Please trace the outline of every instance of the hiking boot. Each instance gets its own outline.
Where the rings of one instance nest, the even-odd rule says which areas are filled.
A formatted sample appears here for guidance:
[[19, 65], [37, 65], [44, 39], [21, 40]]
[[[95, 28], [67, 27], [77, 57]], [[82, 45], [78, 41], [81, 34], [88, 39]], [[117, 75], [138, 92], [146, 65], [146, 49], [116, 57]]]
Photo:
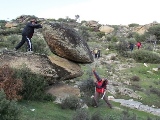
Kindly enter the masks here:
[[33, 51], [28, 51], [27, 54], [33, 54]]
[[15, 52], [17, 52], [17, 49], [15, 48], [12, 50]]

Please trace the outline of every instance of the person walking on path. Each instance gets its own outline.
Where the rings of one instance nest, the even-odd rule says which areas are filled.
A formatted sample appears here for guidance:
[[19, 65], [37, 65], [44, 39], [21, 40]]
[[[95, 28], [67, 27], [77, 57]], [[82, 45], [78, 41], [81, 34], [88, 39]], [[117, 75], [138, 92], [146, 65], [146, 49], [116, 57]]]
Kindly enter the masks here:
[[36, 19], [32, 19], [31, 21], [27, 23], [22, 32], [22, 39], [19, 43], [14, 49], [15, 51], [19, 49], [26, 41], [27, 43], [27, 51], [31, 51], [32, 53], [32, 44], [31, 39], [34, 33], [34, 29], [37, 28], [35, 29], [42, 28], [42, 25], [38, 24], [37, 23]]
[[98, 101], [100, 96], [101, 98], [102, 99], [103, 99], [112, 110], [112, 106], [108, 99], [108, 96], [107, 98], [105, 94], [106, 92], [106, 87], [108, 83], [108, 80], [103, 78], [101, 79], [95, 70], [94, 68], [93, 70], [93, 74], [95, 78], [96, 78], [94, 82], [95, 82], [96, 89], [95, 92], [94, 98], [93, 98], [95, 106], [93, 107], [98, 107]]

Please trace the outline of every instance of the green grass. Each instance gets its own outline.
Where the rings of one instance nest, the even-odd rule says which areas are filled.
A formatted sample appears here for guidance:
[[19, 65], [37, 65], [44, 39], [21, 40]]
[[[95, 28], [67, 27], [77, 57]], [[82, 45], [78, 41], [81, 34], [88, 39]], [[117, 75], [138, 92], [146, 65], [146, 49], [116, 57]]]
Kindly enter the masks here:
[[[138, 65], [134, 67], [123, 71], [122, 72], [132, 73], [131, 74], [129, 77], [135, 76], [135, 75], [139, 77], [140, 79], [140, 81], [138, 81], [137, 84], [141, 87], [142, 91], [140, 91], [136, 92], [142, 96], [142, 100], [139, 102], [143, 102], [142, 103], [150, 106], [153, 105], [157, 105], [155, 106], [160, 107], [159, 103], [160, 97], [160, 96], [157, 95], [150, 92], [150, 89], [153, 88], [160, 88], [160, 74], [159, 70], [158, 72], [153, 71], [152, 68], [155, 68], [159, 65], [157, 64], [148, 64], [147, 63], [148, 67], [146, 67], [142, 64], [144, 63], [138, 63], [140, 64], [136, 64]], [[147, 72], [147, 71], [151, 71], [152, 73]], [[134, 82], [132, 83], [136, 83], [136, 82]]]
[[[73, 115], [76, 111], [75, 110], [65, 109], [60, 109], [62, 108], [58, 105], [52, 102], [43, 102], [27, 101], [23, 101], [18, 103], [21, 107], [22, 113], [22, 120], [72, 120]], [[91, 115], [96, 112], [100, 112], [104, 118], [107, 116], [112, 116], [110, 115], [117, 117], [115, 118], [120, 118], [122, 115], [122, 111], [127, 111], [127, 109], [126, 107], [122, 107], [119, 103], [113, 102], [111, 102], [113, 106], [118, 108], [120, 109], [112, 109], [108, 108], [103, 100], [100, 100], [99, 107], [97, 108], [91, 107], [90, 106], [88, 110], [90, 115]], [[146, 119], [148, 116], [152, 118], [156, 118], [156, 116], [150, 114], [142, 111], [138, 111], [133, 109], [128, 109], [129, 113], [133, 114], [134, 112], [139, 119], [137, 120], [146, 120]], [[33, 112], [32, 109], [35, 109]]]
[[[66, 110], [59, 108], [61, 107], [57, 105], [52, 102], [36, 102], [32, 101], [26, 102], [28, 101], [24, 101], [19, 103], [22, 107], [22, 120], [71, 120], [72, 115], [74, 111], [70, 110]], [[35, 111], [31, 111], [31, 109], [35, 109]]]

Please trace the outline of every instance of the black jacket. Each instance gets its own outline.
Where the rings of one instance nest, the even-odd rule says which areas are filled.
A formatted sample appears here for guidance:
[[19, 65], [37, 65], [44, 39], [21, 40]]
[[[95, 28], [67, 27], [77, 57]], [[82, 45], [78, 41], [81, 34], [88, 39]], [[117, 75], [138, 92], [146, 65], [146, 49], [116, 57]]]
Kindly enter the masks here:
[[28, 22], [22, 32], [23, 37], [24, 36], [29, 36], [27, 37], [32, 38], [34, 31], [35, 28], [38, 28], [36, 29], [41, 28], [43, 27], [39, 24], [34, 24], [33, 26], [32, 22]]

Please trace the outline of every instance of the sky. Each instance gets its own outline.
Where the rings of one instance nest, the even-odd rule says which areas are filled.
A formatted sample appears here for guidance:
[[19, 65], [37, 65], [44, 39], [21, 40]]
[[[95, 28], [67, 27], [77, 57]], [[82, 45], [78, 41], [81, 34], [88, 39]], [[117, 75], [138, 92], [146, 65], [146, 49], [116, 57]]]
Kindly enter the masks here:
[[142, 25], [152, 23], [153, 21], [160, 22], [160, 0], [4, 0], [0, 0], [1, 5], [0, 10], [0, 20], [7, 20], [9, 21], [16, 18], [21, 15], [35, 15], [36, 17], [43, 18], [51, 18], [55, 19], [62, 18], [66, 18], [67, 16], [72, 19], [75, 19], [75, 15], [79, 15], [80, 17], [80, 21], [85, 20], [87, 21], [92, 20], [98, 21], [100, 24], [117, 25], [127, 25], [132, 23], [136, 23]]

